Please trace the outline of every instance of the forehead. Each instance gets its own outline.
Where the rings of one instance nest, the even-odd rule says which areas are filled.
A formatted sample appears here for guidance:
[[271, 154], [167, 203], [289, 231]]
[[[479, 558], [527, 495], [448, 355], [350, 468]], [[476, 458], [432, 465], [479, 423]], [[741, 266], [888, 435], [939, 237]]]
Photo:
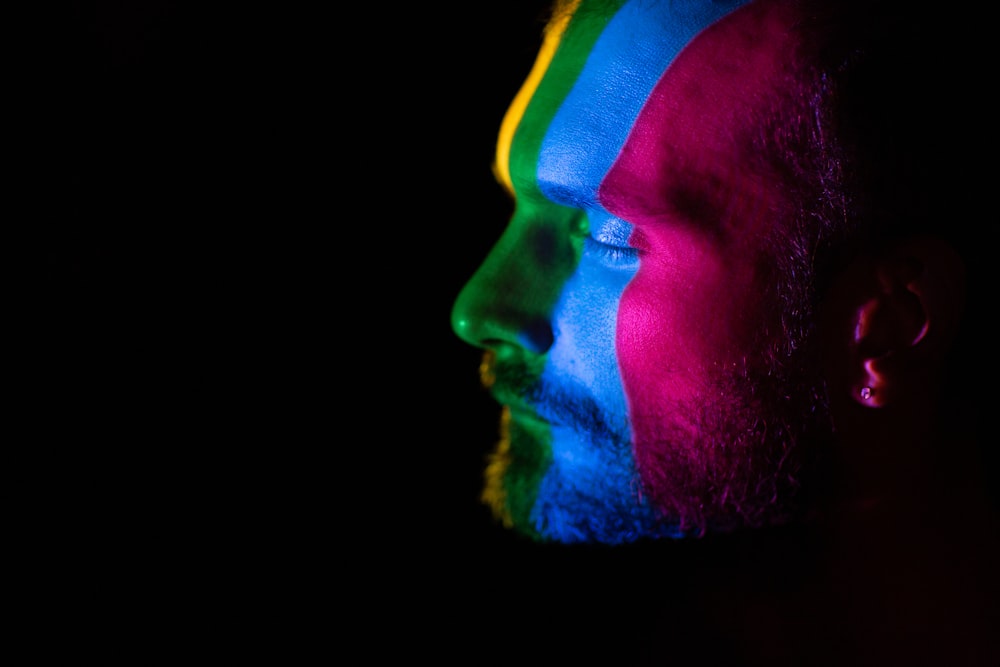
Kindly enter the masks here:
[[627, 0], [601, 12], [585, 0], [563, 24], [558, 17], [550, 27], [542, 53], [521, 94], [523, 108], [515, 100], [501, 129], [497, 166], [502, 178], [505, 153], [511, 157], [506, 180], [519, 197], [537, 195], [556, 203], [640, 222], [671, 214], [679, 201], [715, 199], [728, 206], [740, 198], [761, 198], [759, 179], [762, 173], [753, 163], [763, 156], [753, 145], [760, 140], [761, 121], [797, 66], [799, 31], [791, 28], [800, 19], [795, 3], [773, 0], [722, 2], [652, 2], [648, 0]]
[[[595, 183], [610, 166], [652, 90], [678, 53], [703, 29], [748, 2], [744, 0], [714, 2], [702, 0], [652, 2], [648, 0], [584, 0], [570, 3], [549, 24], [546, 40], [535, 68], [505, 119], [498, 146], [498, 168], [504, 181], [510, 181], [510, 172], [534, 172], [539, 183]], [[588, 159], [577, 164], [573, 173], [568, 173], [563, 151], [572, 145]], [[508, 155], [528, 163], [507, 165]]]

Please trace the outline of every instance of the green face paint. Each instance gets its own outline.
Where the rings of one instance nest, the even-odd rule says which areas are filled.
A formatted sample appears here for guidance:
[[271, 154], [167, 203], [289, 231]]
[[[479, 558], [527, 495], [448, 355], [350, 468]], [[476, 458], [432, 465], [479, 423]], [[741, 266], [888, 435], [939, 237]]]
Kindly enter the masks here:
[[[713, 37], [727, 25], [779, 34], [786, 18], [764, 1], [741, 13], [742, 2], [582, 2], [550, 23], [537, 63], [504, 119], [500, 133], [495, 171], [501, 184], [515, 197], [515, 208], [507, 229], [456, 300], [452, 326], [463, 339], [486, 350], [494, 395], [505, 407], [501, 443], [489, 466], [484, 498], [502, 522], [540, 539], [618, 543], [642, 538], [685, 535], [687, 517], [667, 494], [658, 495], [650, 485], [663, 479], [696, 495], [700, 480], [672, 480], [670, 469], [695, 478], [716, 462], [701, 458], [699, 433], [690, 431], [691, 419], [725, 421], [726, 415], [703, 415], [701, 406], [714, 400], [700, 394], [713, 382], [726, 387], [732, 378], [716, 373], [736, 357], [754, 353], [732, 336], [760, 323], [742, 317], [734, 303], [752, 303], [763, 290], [755, 273], [754, 254], [744, 245], [730, 245], [742, 254], [712, 246], [711, 220], [684, 220], [670, 213], [703, 197], [725, 215], [747, 215], [730, 226], [753, 225], [756, 210], [767, 210], [769, 187], [732, 169], [731, 157], [747, 147], [731, 144], [743, 134], [726, 131], [735, 116], [726, 108], [704, 103], [713, 97], [737, 109], [755, 98], [753, 85], [765, 90], [779, 53], [769, 48], [750, 70], [716, 66], [730, 43]], [[736, 41], [732, 63], [744, 63], [747, 46]], [[721, 184], [710, 192], [701, 189], [704, 182]], [[707, 82], [700, 88], [683, 86], [689, 81]], [[676, 178], [687, 173], [708, 178]]]

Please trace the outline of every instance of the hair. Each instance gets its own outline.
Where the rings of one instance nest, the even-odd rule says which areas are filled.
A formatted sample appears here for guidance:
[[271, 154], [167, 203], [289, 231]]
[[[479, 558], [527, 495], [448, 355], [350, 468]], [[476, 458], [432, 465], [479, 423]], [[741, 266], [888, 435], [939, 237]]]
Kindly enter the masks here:
[[[775, 168], [790, 170], [799, 190], [789, 201], [807, 205], [789, 214], [795, 223], [770, 241], [783, 263], [778, 272], [795, 279], [783, 281], [783, 304], [811, 304], [812, 312], [782, 308], [780, 315], [790, 340], [802, 340], [814, 324], [816, 309], [837, 274], [861, 253], [876, 256], [904, 240], [928, 235], [948, 243], [960, 256], [965, 270], [966, 307], [939, 382], [938, 421], [948, 429], [963, 429], [981, 441], [986, 396], [980, 389], [984, 361], [988, 361], [984, 299], [991, 286], [985, 275], [984, 211], [989, 211], [994, 172], [973, 158], [973, 152], [995, 156], [995, 121], [988, 119], [986, 67], [992, 62], [973, 22], [963, 16], [944, 16], [940, 10], [892, 0], [805, 1], [804, 44], [811, 50], [809, 71], [792, 72], [783, 96], [775, 100], [758, 141], [768, 144]], [[988, 472], [997, 469], [998, 454], [981, 447]]]
[[[969, 11], [882, 0], [870, 24], [877, 31], [864, 58], [846, 82], [841, 111], [856, 157], [850, 167], [865, 197], [857, 206], [866, 223], [863, 241], [875, 250], [908, 237], [927, 235], [947, 242], [963, 260], [965, 298], [959, 326], [937, 386], [936, 402], [943, 439], [961, 431], [978, 441], [988, 476], [996, 470], [997, 453], [984, 436], [987, 393], [980, 389], [993, 355], [986, 339], [987, 290], [992, 291], [991, 279], [986, 277], [985, 213], [991, 210], [996, 170], [982, 164], [997, 154], [995, 120], [990, 99], [996, 56], [986, 52], [995, 36], [985, 37], [988, 21], [978, 20]], [[942, 453], [950, 459], [961, 455], [954, 451]]]
[[[762, 167], [782, 174], [793, 189], [786, 201], [792, 209], [776, 212], [792, 224], [772, 227], [769, 257], [777, 257], [774, 314], [784, 330], [785, 349], [771, 352], [790, 360], [803, 358], [800, 346], [816, 344], [817, 310], [836, 277], [861, 254], [875, 257], [907, 239], [930, 235], [949, 244], [961, 257], [966, 273], [966, 307], [941, 376], [936, 403], [938, 426], [952, 434], [963, 431], [978, 440], [988, 476], [997, 469], [998, 453], [986, 448], [981, 428], [986, 398], [974, 373], [981, 373], [986, 356], [984, 293], [990, 286], [985, 273], [982, 215], [992, 186], [990, 170], [971, 167], [970, 147], [995, 147], [993, 124], [985, 119], [984, 85], [961, 86], [958, 71], [988, 67], [990, 60], [978, 52], [987, 42], [976, 39], [958, 17], [942, 18], [940, 14], [891, 0], [837, 1], [803, 0], [803, 57], [789, 59], [803, 68], [789, 71], [758, 126], [755, 154], [766, 160]], [[813, 385], [794, 388], [803, 397], [815, 392]], [[820, 350], [815, 346], [804, 354], [817, 361]], [[816, 450], [796, 456], [824, 456]], [[989, 80], [984, 76], [971, 76], [974, 83]]]
[[[974, 373], [981, 373], [986, 352], [983, 292], [991, 286], [986, 279], [982, 219], [993, 184], [991, 171], [969, 157], [973, 149], [994, 156], [996, 123], [988, 117], [989, 41], [982, 36], [988, 22], [902, 0], [789, 0], [801, 8], [801, 43], [807, 57], [788, 59], [802, 69], [788, 71], [786, 83], [776, 91], [766, 117], [758, 120], [757, 155], [764, 156], [765, 168], [782, 172], [795, 189], [786, 200], [796, 209], [776, 212], [793, 224], [774, 228], [769, 255], [778, 258], [775, 313], [785, 331], [786, 349], [772, 351], [776, 358], [801, 359], [804, 351], [796, 347], [815, 340], [816, 314], [835, 277], [860, 254], [876, 255], [909, 238], [930, 235], [950, 244], [962, 259], [966, 272], [967, 305], [941, 381], [947, 390], [941, 393], [940, 418], [950, 428], [964, 428], [984, 442], [980, 429], [987, 393]], [[998, 453], [983, 449], [988, 469], [995, 471]], [[815, 388], [802, 386], [798, 395], [815, 395]], [[554, 13], [565, 11], [566, 2], [557, 2]], [[610, 11], [606, 4], [594, 4], [595, 11]]]
[[[822, 19], [807, 28], [815, 37], [818, 67], [799, 93], [816, 122], [810, 153], [820, 157], [810, 166], [817, 188], [811, 213], [823, 221], [816, 263], [817, 296], [822, 294], [843, 263], [860, 252], [879, 253], [901, 240], [927, 234], [950, 244], [962, 258], [969, 274], [968, 287], [975, 290], [982, 284], [982, 214], [993, 183], [990, 172], [972, 163], [970, 148], [995, 148], [995, 122], [986, 120], [985, 92], [985, 67], [990, 67], [983, 40], [977, 40], [968, 18], [943, 15], [940, 9], [892, 0], [834, 1], [834, 13], [813, 13]], [[961, 333], [972, 336], [983, 329], [974, 324], [977, 312], [968, 312]], [[830, 1], [808, 3], [817, 7], [831, 7]], [[976, 77], [971, 70], [978, 67], [983, 76]]]

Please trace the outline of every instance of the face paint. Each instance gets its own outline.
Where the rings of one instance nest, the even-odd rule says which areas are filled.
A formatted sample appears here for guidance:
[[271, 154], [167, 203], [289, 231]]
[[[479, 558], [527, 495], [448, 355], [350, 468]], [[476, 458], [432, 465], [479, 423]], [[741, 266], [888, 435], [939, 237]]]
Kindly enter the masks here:
[[[774, 155], [761, 140], [761, 119], [772, 113], [771, 100], [780, 99], [795, 63], [786, 54], [801, 53], [793, 5], [762, 0], [743, 7], [703, 31], [694, 45], [678, 56], [650, 94], [613, 166], [602, 181], [599, 200], [610, 213], [632, 222], [631, 244], [642, 250], [641, 266], [621, 296], [618, 314], [617, 351], [630, 411], [634, 450], [645, 487], [657, 506], [682, 522], [680, 528], [700, 531], [712, 526], [766, 523], [781, 516], [785, 485], [796, 474], [793, 452], [808, 415], [823, 415], [822, 407], [803, 398], [821, 394], [803, 362], [807, 341], [792, 339], [779, 311], [808, 312], [809, 304], [784, 289], [782, 262], [774, 256], [775, 237], [790, 242], [795, 203], [785, 194], [795, 190], [770, 159]], [[808, 284], [808, 264], [791, 272]], [[810, 247], [807, 240], [789, 244]]]
[[[691, 40], [745, 2], [652, 2], [633, 0], [629, 2], [573, 4], [550, 24], [536, 64], [507, 114], [500, 132], [495, 169], [499, 181], [515, 195], [516, 208], [506, 231], [456, 301], [452, 325], [462, 338], [487, 349], [494, 395], [504, 406], [504, 437], [488, 470], [486, 497], [503, 522], [543, 539], [613, 543], [682, 533], [675, 520], [662, 520], [643, 492], [634, 457], [630, 408], [640, 394], [643, 410], [652, 410], [658, 395], [640, 387], [640, 374], [652, 370], [633, 365], [633, 385], [623, 385], [619, 355], [637, 359], [656, 348], [657, 304], [635, 299], [627, 310], [627, 327], [620, 322], [623, 296], [640, 269], [631, 213], [623, 203], [622, 179], [643, 171], [638, 167], [613, 170], [666, 71]], [[653, 193], [662, 185], [657, 179], [639, 180]], [[662, 262], [649, 267], [651, 277], [667, 269]], [[664, 369], [675, 363], [671, 357], [659, 357]], [[610, 189], [604, 185], [610, 174], [619, 174]], [[688, 250], [688, 260], [697, 259], [697, 244]], [[705, 251], [703, 261], [718, 261]]]

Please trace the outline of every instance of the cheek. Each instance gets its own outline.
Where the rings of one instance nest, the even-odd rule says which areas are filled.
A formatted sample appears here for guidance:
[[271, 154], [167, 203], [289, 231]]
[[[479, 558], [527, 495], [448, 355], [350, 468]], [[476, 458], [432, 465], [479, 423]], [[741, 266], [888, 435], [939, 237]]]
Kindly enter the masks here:
[[728, 372], [748, 354], [751, 324], [749, 316], [759, 302], [759, 291], [749, 288], [752, 284], [739, 265], [720, 257], [693, 250], [684, 254], [644, 258], [637, 274], [621, 296], [616, 341], [624, 386], [633, 415], [659, 413], [664, 402], [686, 401], [698, 396], [720, 375]]
[[553, 326], [558, 332], [558, 343], [549, 351], [546, 368], [547, 379], [557, 386], [569, 382], [584, 390], [601, 405], [606, 413], [624, 423], [626, 414], [625, 402], [616, 355], [617, 320], [623, 291], [634, 274], [623, 272], [609, 272], [599, 263], [585, 256], [572, 277], [566, 284], [561, 297], [555, 308]]
[[643, 266], [621, 297], [616, 342], [623, 383], [632, 412], [647, 414], [662, 398], [667, 399], [690, 391], [699, 366], [697, 345], [692, 345], [691, 336], [693, 325], [683, 292], [661, 279], [654, 279], [649, 269]]

